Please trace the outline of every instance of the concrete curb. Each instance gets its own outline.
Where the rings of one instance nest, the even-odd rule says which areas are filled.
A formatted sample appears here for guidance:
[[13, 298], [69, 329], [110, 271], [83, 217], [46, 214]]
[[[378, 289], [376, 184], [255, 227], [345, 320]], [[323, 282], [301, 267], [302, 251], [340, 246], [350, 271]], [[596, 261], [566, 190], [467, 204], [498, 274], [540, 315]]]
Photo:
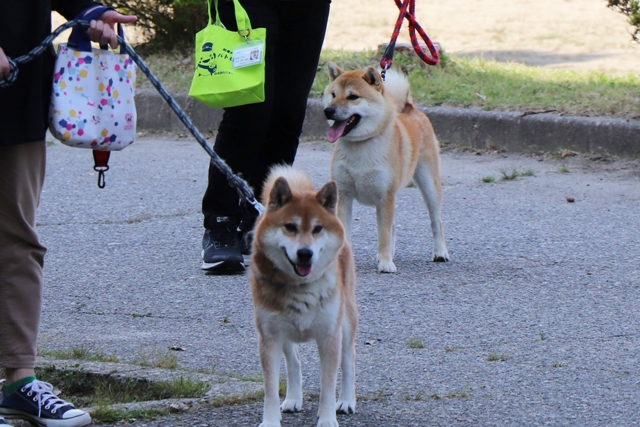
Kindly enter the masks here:
[[[597, 153], [636, 158], [640, 156], [640, 120], [562, 116], [553, 113], [489, 112], [480, 110], [444, 107], [421, 108], [429, 117], [441, 142], [478, 149], [491, 148], [505, 149], [510, 152], [547, 152], [565, 149], [583, 153]], [[146, 90], [137, 92], [136, 99], [138, 114], [138, 129], [143, 130], [187, 131], [169, 107], [155, 91]], [[174, 98], [201, 132], [212, 132], [216, 130], [222, 117], [222, 110], [211, 109], [183, 94], [175, 94]], [[302, 136], [314, 138], [324, 138], [328, 126], [324, 117], [322, 103], [316, 99], [309, 99]]]

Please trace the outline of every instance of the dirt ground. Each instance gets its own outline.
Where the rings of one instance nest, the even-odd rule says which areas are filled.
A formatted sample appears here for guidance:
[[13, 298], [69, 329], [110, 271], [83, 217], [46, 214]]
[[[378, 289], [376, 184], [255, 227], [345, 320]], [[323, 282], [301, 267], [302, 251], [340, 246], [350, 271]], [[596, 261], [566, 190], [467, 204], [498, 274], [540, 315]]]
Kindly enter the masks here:
[[[579, 70], [595, 70], [616, 73], [640, 73], [640, 46], [631, 42], [630, 28], [624, 15], [607, 8], [605, 0], [416, 0], [416, 18], [432, 40], [437, 40], [447, 52], [475, 55], [548, 67], [558, 67]], [[333, 0], [331, 13], [324, 47], [332, 49], [359, 50], [375, 47], [389, 40], [399, 12], [393, 0]], [[401, 31], [401, 40], [409, 42], [406, 20]]]
[[[605, 0], [416, 0], [416, 13], [418, 21], [432, 39], [438, 41], [447, 52], [478, 55], [503, 61], [515, 61], [538, 66], [567, 68], [577, 70], [594, 70], [615, 73], [640, 73], [640, 46], [631, 42], [630, 29], [624, 15], [607, 8]], [[341, 49], [356, 51], [372, 48], [389, 41], [399, 12], [393, 0], [333, 0], [324, 47], [328, 49]], [[401, 30], [400, 41], [409, 42], [406, 20]], [[64, 21], [57, 15], [54, 19], [54, 27]]]

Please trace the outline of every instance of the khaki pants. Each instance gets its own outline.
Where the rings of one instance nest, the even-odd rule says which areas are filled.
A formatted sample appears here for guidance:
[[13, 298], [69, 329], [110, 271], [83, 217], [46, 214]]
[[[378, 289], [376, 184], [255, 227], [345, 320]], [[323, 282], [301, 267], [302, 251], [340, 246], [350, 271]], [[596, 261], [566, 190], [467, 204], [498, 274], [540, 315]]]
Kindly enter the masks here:
[[31, 368], [35, 367], [36, 345], [41, 313], [43, 280], [42, 269], [46, 248], [40, 244], [36, 228], [36, 212], [39, 202], [45, 175], [46, 145], [44, 141], [35, 142], [0, 148], [0, 367], [11, 368]]

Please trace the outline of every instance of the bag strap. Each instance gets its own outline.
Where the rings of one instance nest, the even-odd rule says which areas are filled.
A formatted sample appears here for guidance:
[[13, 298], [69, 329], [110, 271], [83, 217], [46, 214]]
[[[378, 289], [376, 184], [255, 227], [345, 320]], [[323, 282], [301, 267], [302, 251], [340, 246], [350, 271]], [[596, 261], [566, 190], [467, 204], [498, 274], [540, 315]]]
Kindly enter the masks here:
[[[87, 33], [87, 28], [79, 26], [74, 26], [66, 46], [79, 51], [92, 52], [91, 41]], [[98, 20], [102, 14], [108, 10], [115, 10], [115, 8], [103, 6], [92, 7], [88, 12], [83, 11], [74, 18], [76, 20], [83, 20], [89, 22], [92, 20]], [[117, 24], [118, 35], [124, 40], [124, 32], [121, 24]], [[120, 54], [125, 54], [126, 51], [122, 45], [120, 48]], [[100, 45], [100, 49], [108, 50], [108, 45]]]
[[[233, 0], [234, 5], [234, 9], [237, 27], [239, 34], [244, 37], [248, 37], [251, 31], [251, 23], [248, 15], [245, 9], [240, 4], [239, 0]], [[218, 11], [218, 0], [214, 0], [214, 5], [216, 13], [216, 17], [215, 24], [220, 25], [221, 23]], [[209, 25], [212, 25], [211, 4], [211, 0], [207, 0], [208, 4], [209, 21]]]

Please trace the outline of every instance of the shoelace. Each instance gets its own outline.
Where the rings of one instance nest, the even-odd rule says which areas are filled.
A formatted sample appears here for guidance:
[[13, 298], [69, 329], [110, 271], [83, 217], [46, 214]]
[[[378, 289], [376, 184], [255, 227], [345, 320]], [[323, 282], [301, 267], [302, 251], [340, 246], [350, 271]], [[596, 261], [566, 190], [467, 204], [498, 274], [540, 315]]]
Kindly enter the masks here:
[[38, 418], [41, 414], [41, 410], [43, 406], [48, 410], [52, 407], [51, 413], [55, 414], [58, 409], [63, 406], [68, 405], [68, 403], [53, 394], [53, 386], [49, 383], [36, 380], [31, 383], [26, 385], [21, 388], [22, 393], [28, 390], [30, 390], [26, 393], [29, 398], [35, 393], [36, 397], [33, 397], [33, 401], [38, 403]]

